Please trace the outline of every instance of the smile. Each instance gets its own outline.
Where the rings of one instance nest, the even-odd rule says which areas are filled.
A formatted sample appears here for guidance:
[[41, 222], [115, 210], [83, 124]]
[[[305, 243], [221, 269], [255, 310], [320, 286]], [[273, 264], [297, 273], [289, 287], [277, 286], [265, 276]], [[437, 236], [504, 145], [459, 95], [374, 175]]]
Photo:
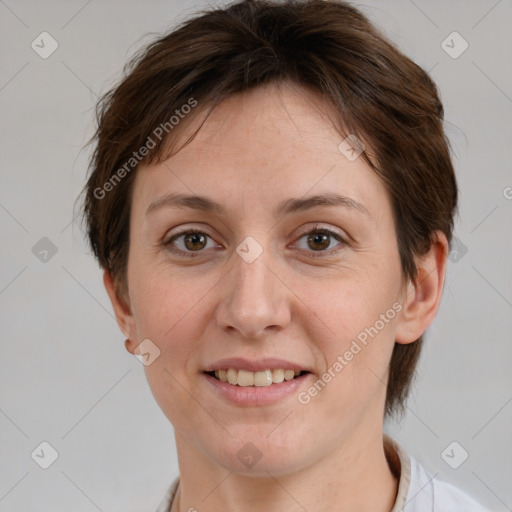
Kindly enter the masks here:
[[247, 387], [265, 387], [281, 383], [284, 381], [290, 381], [299, 376], [307, 372], [302, 372], [299, 370], [283, 369], [279, 368], [253, 372], [248, 370], [229, 368], [230, 369], [212, 371], [207, 373], [218, 380], [234, 386]]

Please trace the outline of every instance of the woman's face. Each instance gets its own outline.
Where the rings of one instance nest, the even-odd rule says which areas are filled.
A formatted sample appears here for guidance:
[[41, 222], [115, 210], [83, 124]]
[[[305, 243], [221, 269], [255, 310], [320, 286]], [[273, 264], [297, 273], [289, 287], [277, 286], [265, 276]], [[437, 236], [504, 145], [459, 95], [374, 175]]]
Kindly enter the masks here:
[[[154, 397], [174, 427], [180, 448], [207, 463], [250, 474], [281, 474], [306, 467], [336, 450], [343, 441], [381, 434], [388, 365], [401, 320], [402, 283], [400, 263], [390, 201], [382, 182], [362, 160], [338, 149], [343, 140], [324, 114], [322, 100], [307, 90], [285, 85], [280, 95], [274, 86], [261, 87], [223, 102], [211, 115], [192, 142], [165, 162], [139, 168], [135, 179], [131, 215], [128, 277], [130, 316], [124, 327], [133, 349], [144, 340], [151, 341], [145, 372]], [[231, 369], [227, 377], [246, 384], [255, 379], [259, 386], [240, 386], [220, 381], [206, 371]], [[306, 372], [292, 380], [267, 385], [270, 377], [279, 382], [285, 369]], [[180, 136], [188, 136], [198, 124], [184, 120]], [[174, 201], [175, 195], [203, 198]], [[311, 200], [325, 196], [331, 201]]]

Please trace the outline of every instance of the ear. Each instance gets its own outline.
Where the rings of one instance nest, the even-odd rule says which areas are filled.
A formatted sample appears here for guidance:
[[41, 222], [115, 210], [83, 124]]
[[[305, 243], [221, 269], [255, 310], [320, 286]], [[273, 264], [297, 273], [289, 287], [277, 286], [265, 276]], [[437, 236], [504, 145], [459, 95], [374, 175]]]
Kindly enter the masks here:
[[103, 277], [104, 285], [113, 307], [116, 319], [120, 329], [126, 337], [125, 347], [127, 351], [133, 354], [133, 351], [136, 346], [135, 340], [137, 339], [136, 334], [135, 321], [130, 306], [128, 297], [122, 296], [116, 286], [114, 278], [112, 274], [108, 270], [104, 270]]
[[402, 302], [403, 308], [396, 326], [395, 339], [397, 343], [406, 344], [414, 342], [425, 332], [434, 319], [440, 304], [442, 294], [449, 251], [449, 245], [445, 234], [440, 231], [435, 231], [435, 239], [428, 253], [415, 261], [418, 271], [417, 277], [414, 282], [409, 282], [407, 290], [403, 295]]

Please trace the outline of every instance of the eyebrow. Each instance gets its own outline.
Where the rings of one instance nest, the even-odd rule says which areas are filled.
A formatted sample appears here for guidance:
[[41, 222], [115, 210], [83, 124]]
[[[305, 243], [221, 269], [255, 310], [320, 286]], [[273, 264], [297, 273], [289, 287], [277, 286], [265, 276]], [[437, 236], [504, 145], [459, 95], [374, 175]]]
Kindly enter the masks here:
[[[326, 194], [298, 198], [290, 198], [283, 201], [275, 208], [273, 212], [275, 216], [286, 215], [292, 213], [305, 211], [317, 207], [341, 206], [351, 209], [356, 210], [369, 216], [370, 214], [363, 204], [351, 198], [337, 194], [331, 193]], [[168, 194], [153, 201], [146, 210], [146, 216], [163, 207], [184, 207], [200, 211], [219, 215], [225, 212], [225, 208], [219, 203], [212, 199], [205, 196], [181, 194]]]

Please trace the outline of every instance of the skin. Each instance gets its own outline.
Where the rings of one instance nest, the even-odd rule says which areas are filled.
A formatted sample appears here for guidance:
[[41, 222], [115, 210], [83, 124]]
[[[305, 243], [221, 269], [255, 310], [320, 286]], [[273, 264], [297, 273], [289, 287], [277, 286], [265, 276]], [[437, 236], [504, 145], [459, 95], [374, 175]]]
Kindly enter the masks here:
[[[175, 510], [241, 511], [314, 511], [337, 510], [389, 512], [395, 501], [398, 483], [387, 464], [383, 447], [383, 418], [388, 367], [395, 341], [402, 344], [414, 342], [433, 322], [441, 297], [448, 251], [446, 237], [440, 232], [429, 253], [417, 261], [419, 272], [417, 282], [403, 282], [390, 201], [383, 184], [361, 157], [351, 162], [337, 149], [343, 139], [326, 116], [329, 106], [313, 92], [285, 82], [280, 89], [271, 84], [228, 98], [213, 112], [192, 142], [163, 162], [139, 167], [134, 181], [126, 294], [119, 295], [111, 274], [104, 272], [104, 282], [130, 353], [147, 337], [160, 349], [160, 356], [144, 370], [154, 397], [174, 427], [180, 468], [180, 483]], [[277, 357], [299, 363], [313, 372], [299, 390], [307, 390], [349, 347], [358, 334], [374, 324], [396, 302], [402, 310], [306, 405], [300, 403], [295, 393], [270, 406], [238, 406], [224, 400], [212, 391], [202, 372], [206, 366], [224, 357]], [[368, 213], [342, 206], [323, 206], [278, 217], [271, 212], [282, 200], [333, 191], [360, 202]], [[217, 215], [184, 207], [161, 207], [145, 215], [150, 203], [169, 193], [205, 195], [222, 204], [226, 212]], [[203, 230], [207, 242], [185, 245], [185, 236], [175, 239], [173, 247], [199, 256], [189, 257], [171, 253], [162, 243], [189, 227]], [[264, 252], [249, 264], [235, 250], [248, 235], [256, 239]], [[263, 454], [255, 465], [247, 469], [236, 454], [249, 441]], [[317, 224], [338, 234], [344, 242], [331, 236], [322, 250], [321, 243], [308, 243], [308, 235]], [[196, 116], [181, 121], [179, 137], [186, 137], [199, 125]]]

